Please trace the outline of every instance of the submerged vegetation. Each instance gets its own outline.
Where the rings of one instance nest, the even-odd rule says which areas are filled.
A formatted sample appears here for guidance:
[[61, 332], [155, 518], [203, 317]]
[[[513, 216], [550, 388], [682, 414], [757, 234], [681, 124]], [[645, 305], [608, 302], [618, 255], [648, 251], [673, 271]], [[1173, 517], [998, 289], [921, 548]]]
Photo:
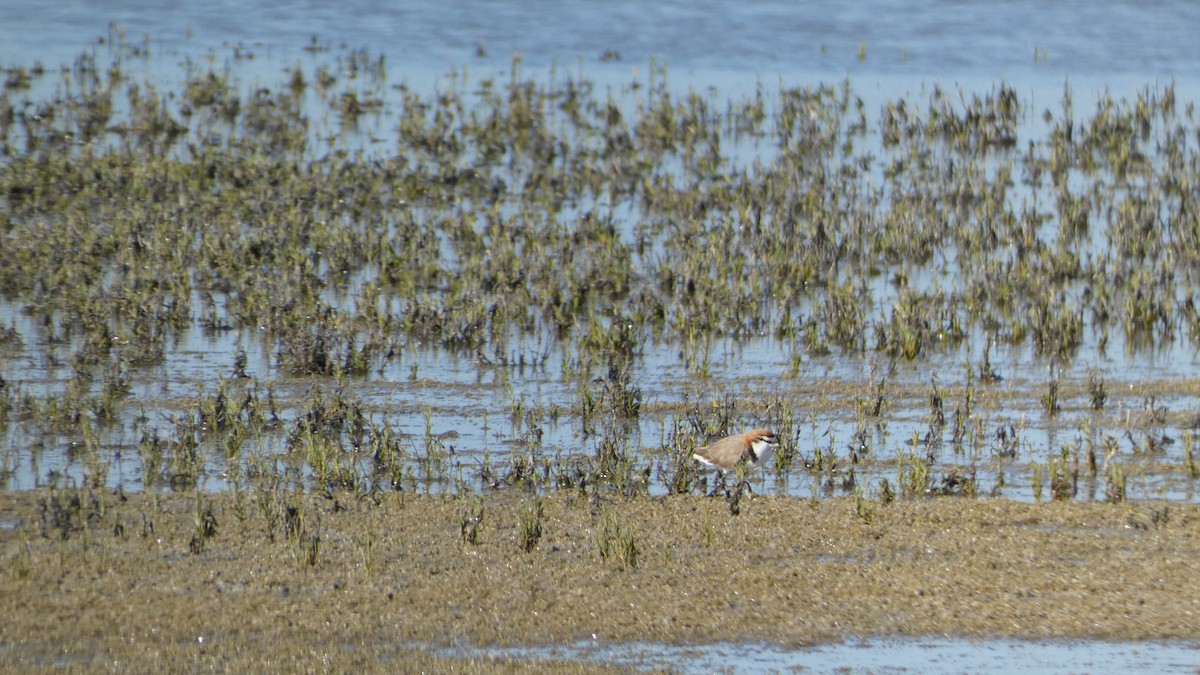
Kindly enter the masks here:
[[[1161, 401], [1196, 394], [1196, 379], [1123, 384], [1095, 364], [1111, 350], [1134, 355], [1177, 343], [1200, 348], [1200, 318], [1192, 295], [1200, 269], [1195, 109], [1168, 85], [1081, 105], [1068, 85], [1057, 105], [1036, 110], [1005, 83], [983, 93], [941, 88], [868, 105], [849, 82], [763, 88], [730, 99], [674, 87], [664, 64], [607, 87], [566, 69], [530, 74], [515, 57], [507, 74], [450, 73], [426, 91], [397, 80], [385, 60], [357, 50], [338, 54], [318, 42], [264, 82], [250, 51], [185, 63], [178, 79], [137, 77], [153, 56], [147, 45], [129, 45], [115, 29], [101, 44], [60, 69], [11, 65], [0, 91], [0, 298], [11, 324], [0, 333], [0, 433], [6, 439], [1, 478], [26, 475], [25, 485], [193, 490], [213, 484], [235, 492], [272, 488], [369, 495], [404, 489], [464, 493], [509, 488], [594, 494], [690, 493], [708, 487], [689, 460], [692, 448], [752, 423], [775, 427], [784, 441], [763, 478], [782, 491], [890, 500], [986, 494], [1119, 501], [1189, 486], [1195, 477], [1193, 418]], [[721, 351], [766, 344], [783, 355], [771, 372], [713, 374]], [[320, 525], [286, 511], [299, 559], [319, 555]], [[181, 371], [177, 362], [196, 338], [227, 345], [200, 369]], [[1043, 382], [1013, 377], [1002, 355], [1025, 351], [1046, 368]], [[636, 566], [637, 544], [616, 524], [602, 538], [626, 567]], [[469, 381], [445, 382], [425, 358], [432, 352], [469, 366]], [[862, 365], [853, 378], [815, 377], [824, 359]], [[541, 507], [527, 514], [520, 549], [531, 550], [541, 537]], [[680, 374], [674, 391], [647, 375], [662, 364]], [[463, 520], [463, 539], [475, 537], [483, 508]], [[215, 526], [198, 511], [196, 549]], [[398, 405], [388, 392], [402, 389], [421, 400]]]

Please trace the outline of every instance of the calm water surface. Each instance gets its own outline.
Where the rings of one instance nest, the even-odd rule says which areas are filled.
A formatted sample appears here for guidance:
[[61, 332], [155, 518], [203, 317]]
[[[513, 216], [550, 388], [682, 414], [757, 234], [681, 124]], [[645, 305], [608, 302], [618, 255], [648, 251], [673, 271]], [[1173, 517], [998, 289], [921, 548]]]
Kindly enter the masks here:
[[618, 55], [624, 67], [643, 65], [652, 57], [667, 60], [675, 69], [709, 81], [724, 73], [805, 79], [896, 77], [916, 82], [1007, 79], [1024, 85], [1047, 79], [1057, 86], [1065, 77], [1091, 78], [1112, 83], [1194, 78], [1200, 71], [1200, 44], [1194, 40], [1194, 27], [1200, 24], [1200, 6], [1189, 2], [1141, 3], [1130, 1], [1005, 2], [977, 3], [946, 1], [923, 3], [877, 0], [858, 3], [765, 1], [731, 2], [560, 2], [504, 0], [483, 3], [458, 0], [430, 3], [353, 0], [337, 3], [212, 0], [204, 3], [107, 2], [11, 0], [0, 7], [0, 61], [25, 63], [38, 58], [51, 65], [74, 58], [80, 46], [102, 33], [108, 21], [118, 22], [133, 40], [144, 36], [165, 49], [208, 48], [229, 43], [260, 45], [287, 52], [307, 43], [314, 36], [386, 54], [391, 62], [405, 67], [438, 69], [483, 61], [502, 64], [519, 51], [530, 65], [594, 63], [606, 52]]
[[644, 670], [661, 669], [690, 674], [728, 672], [760, 674], [793, 672], [812, 673], [908, 673], [941, 674], [964, 673], [1100, 673], [1113, 672], [1194, 673], [1200, 665], [1200, 651], [1195, 644], [1150, 642], [1138, 643], [1110, 643], [1094, 641], [1050, 641], [974, 640], [936, 637], [930, 638], [879, 639], [855, 641], [791, 650], [760, 644], [721, 644], [678, 647], [652, 644], [628, 645], [595, 642], [542, 650], [457, 650], [450, 653], [584, 659], [618, 664]]

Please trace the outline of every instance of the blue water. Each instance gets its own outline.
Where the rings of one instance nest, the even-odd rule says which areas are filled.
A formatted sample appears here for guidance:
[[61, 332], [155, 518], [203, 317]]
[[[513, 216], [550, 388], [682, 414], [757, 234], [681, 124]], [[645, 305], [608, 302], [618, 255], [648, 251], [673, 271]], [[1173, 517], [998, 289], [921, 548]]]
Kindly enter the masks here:
[[0, 5], [0, 64], [27, 63], [38, 60], [50, 66], [72, 61], [81, 47], [106, 33], [109, 22], [117, 23], [131, 42], [147, 39], [150, 47], [167, 53], [237, 44], [292, 53], [318, 35], [320, 41], [384, 54], [395, 67], [435, 70], [472, 64], [503, 65], [518, 52], [529, 66], [595, 67], [605, 53], [619, 57], [606, 68], [644, 68], [651, 58], [666, 60], [674, 72], [703, 82], [737, 77], [797, 80], [829, 80], [849, 75], [858, 82], [885, 78], [915, 86], [928, 81], [955, 82], [1008, 80], [1022, 87], [1047, 82], [1058, 86], [1066, 77], [1118, 86], [1176, 79], [1186, 83], [1200, 74], [1200, 44], [1193, 37], [1200, 20], [1200, 6], [1193, 3], [1082, 2], [905, 2], [882, 0], [855, 3], [766, 1], [730, 2], [566, 2], [508, 1], [382, 2], [375, 0], [283, 3], [221, 0], [199, 3], [105, 2], [10, 0]]
[[874, 639], [788, 649], [771, 645], [723, 643], [708, 645], [673, 646], [653, 644], [622, 644], [597, 641], [544, 649], [447, 649], [447, 655], [460, 655], [582, 659], [617, 664], [639, 670], [663, 669], [671, 672], [695, 674], [725, 672], [762, 674], [795, 672], [814, 673], [919, 673], [928, 674], [975, 673], [1195, 673], [1200, 666], [1200, 648], [1191, 643], [1151, 642], [1109, 642], [1074, 640], [1052, 640], [1028, 641], [995, 639], [983, 640], [937, 637], [927, 638]]

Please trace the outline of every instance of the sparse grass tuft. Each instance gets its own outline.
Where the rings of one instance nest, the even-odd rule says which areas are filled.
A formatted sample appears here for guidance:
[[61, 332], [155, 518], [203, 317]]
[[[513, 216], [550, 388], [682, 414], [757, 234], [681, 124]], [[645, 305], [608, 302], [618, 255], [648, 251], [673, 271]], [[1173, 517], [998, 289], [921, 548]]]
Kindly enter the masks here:
[[532, 552], [542, 537], [542, 526], [544, 511], [542, 503], [540, 499], [530, 504], [522, 514], [518, 531], [518, 547], [526, 553]]
[[606, 561], [610, 559], [616, 560], [624, 569], [632, 569], [638, 566], [641, 551], [632, 532], [627, 525], [623, 525], [615, 512], [607, 509], [600, 516], [601, 521], [597, 533], [596, 547], [601, 560]]

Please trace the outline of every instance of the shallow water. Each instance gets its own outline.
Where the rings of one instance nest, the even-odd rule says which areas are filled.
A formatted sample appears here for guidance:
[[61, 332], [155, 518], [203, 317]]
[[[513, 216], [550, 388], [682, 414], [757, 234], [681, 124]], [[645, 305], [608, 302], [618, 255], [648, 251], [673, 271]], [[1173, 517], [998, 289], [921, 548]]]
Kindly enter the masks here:
[[546, 649], [452, 649], [446, 655], [502, 656], [579, 659], [620, 665], [642, 670], [664, 669], [679, 673], [729, 672], [762, 674], [787, 672], [838, 673], [1064, 673], [1141, 672], [1173, 673], [1194, 672], [1200, 665], [1200, 649], [1196, 644], [1167, 642], [1138, 642], [979, 640], [934, 637], [926, 638], [869, 639], [795, 649], [756, 644], [721, 644], [682, 646], [643, 644], [610, 644], [597, 641]]
[[50, 64], [73, 59], [79, 46], [103, 31], [106, 21], [118, 22], [130, 37], [171, 50], [191, 44], [205, 48], [236, 42], [288, 52], [306, 44], [314, 37], [383, 52], [400, 67], [437, 69], [490, 60], [505, 64], [512, 53], [520, 52], [531, 65], [594, 63], [607, 51], [620, 56], [621, 68], [641, 66], [653, 57], [667, 60], [674, 68], [712, 81], [714, 72], [807, 78], [900, 76], [916, 83], [931, 79], [960, 82], [1006, 78], [1024, 85], [1046, 79], [1060, 85], [1064, 77], [1102, 77], [1115, 86], [1131, 77], [1141, 84], [1161, 78], [1187, 78], [1200, 72], [1200, 51], [1190, 30], [1200, 19], [1200, 8], [1182, 1], [1147, 6], [1131, 1], [1037, 3], [1030, 1], [980, 4], [943, 1], [919, 5], [891, 0], [875, 0], [848, 6], [832, 2], [796, 4], [775, 0], [749, 2], [563, 3], [504, 1], [481, 4], [459, 0], [435, 4], [354, 0], [334, 6], [322, 3], [210, 2], [200, 6], [113, 2], [101, 9], [78, 2], [49, 5], [31, 0], [15, 0], [0, 7], [0, 62], [43, 60]]
[[[412, 353], [353, 384], [353, 394], [375, 420], [398, 431], [416, 456], [426, 435], [449, 435], [450, 466], [442, 478], [411, 485], [412, 489], [440, 491], [455, 488], [452, 477], [473, 474], [483, 461], [502, 466], [518, 455], [549, 458], [591, 455], [599, 438], [587, 435], [569, 411], [577, 396], [573, 383], [560, 379], [562, 353], [552, 350], [544, 365], [500, 372], [466, 357], [434, 349]], [[965, 449], [952, 447], [947, 439], [935, 446], [939, 475], [961, 470], [976, 476], [979, 493], [1024, 501], [1049, 498], [1048, 488], [1037, 493], [1030, 484], [1029, 461], [1041, 461], [1064, 445], [1099, 441], [1099, 436], [1088, 437], [1084, 429], [1094, 428], [1116, 436], [1122, 419], [1141, 414], [1148, 398], [1140, 391], [1140, 380], [1188, 381], [1196, 365], [1191, 350], [1179, 347], [1164, 353], [1092, 361], [1081, 359], [1059, 371], [1063, 381], [1085, 381], [1089, 372], [1100, 371], [1110, 381], [1110, 403], [1103, 412], [1089, 411], [1081, 393], [1064, 401], [1065, 411], [1048, 419], [1037, 403], [1047, 365], [1029, 349], [995, 350], [990, 358], [1005, 380], [991, 388], [997, 392], [1017, 392], [1006, 406], [982, 412]], [[799, 402], [796, 442], [804, 459], [819, 449], [843, 458], [856, 437], [856, 422], [850, 410], [820, 404], [820, 395], [804, 395], [805, 381], [824, 387], [855, 387], [888, 364], [875, 358], [838, 355], [805, 359], [799, 373], [792, 373], [790, 347], [764, 339], [714, 344], [709, 350], [708, 377], [698, 378], [681, 363], [676, 349], [647, 350], [637, 383], [645, 406], [716, 400], [715, 390], [754, 401], [775, 394]], [[212, 334], [196, 327], [181, 337], [159, 365], [130, 372], [131, 397], [130, 418], [106, 434], [107, 485], [135, 491], [143, 488], [143, 462], [136, 448], [143, 429], [167, 429], [197, 396], [214, 391], [218, 378], [232, 378], [232, 353], [244, 348], [249, 376], [270, 387], [286, 426], [312, 387], [310, 380], [293, 378], [276, 367], [270, 347], [230, 332]], [[77, 439], [28, 433], [15, 423], [0, 432], [8, 490], [87, 482], [88, 467], [78, 459]], [[886, 478], [896, 487], [896, 461], [907, 450], [922, 450], [910, 440], [928, 433], [928, 401], [920, 395], [916, 399], [894, 400], [882, 426], [871, 426], [867, 440], [876, 463], [856, 466], [856, 485], [871, 490]], [[1158, 457], [1130, 454], [1133, 440], [1120, 438], [1122, 452], [1134, 466], [1146, 466], [1129, 484], [1129, 497], [1193, 501], [1197, 486], [1181, 474], [1185, 429], [1165, 424], [1157, 431], [1172, 441]], [[22, 393], [40, 395], [62, 391], [72, 372], [68, 359], [47, 360], [44, 344], [30, 340], [5, 352], [3, 378]], [[968, 363], [978, 363], [978, 351], [969, 347], [910, 364], [896, 363], [888, 373], [890, 384], [922, 390], [961, 384]], [[781, 475], [768, 469], [753, 476], [755, 491], [806, 497], [852, 491], [798, 468]], [[643, 412], [628, 441], [648, 466], [658, 460], [682, 414]], [[529, 449], [521, 424], [507, 414], [518, 402], [522, 408], [558, 407], [563, 415], [543, 425], [540, 445]], [[201, 490], [228, 490], [228, 469], [223, 455], [213, 445], [198, 483]], [[1153, 404], [1172, 414], [1200, 408], [1200, 396], [1178, 393]], [[27, 318], [10, 306], [0, 308], [0, 324], [13, 325], [25, 337], [38, 334]], [[247, 448], [247, 454], [284, 457], [282, 437], [264, 436]], [[1013, 458], [998, 458], [996, 434], [1009, 427], [1020, 433]], [[1104, 500], [1103, 479], [1079, 484], [1078, 500]], [[661, 495], [665, 488], [655, 473], [648, 492]], [[945, 403], [948, 417], [963, 402], [948, 398]]]

